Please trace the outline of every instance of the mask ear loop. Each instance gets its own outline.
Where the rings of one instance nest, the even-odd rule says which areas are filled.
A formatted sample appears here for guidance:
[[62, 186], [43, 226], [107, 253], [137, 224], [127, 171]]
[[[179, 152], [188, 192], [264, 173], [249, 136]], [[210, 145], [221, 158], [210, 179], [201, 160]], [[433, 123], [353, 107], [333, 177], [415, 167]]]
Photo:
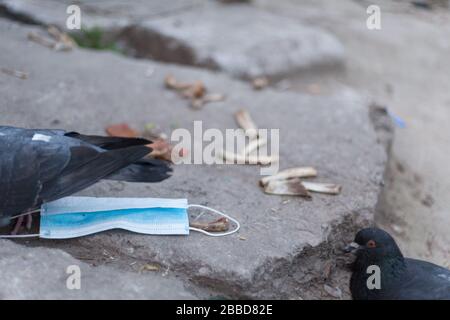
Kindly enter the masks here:
[[41, 235], [39, 234], [25, 234], [23, 235], [0, 235], [0, 239], [5, 239], [22, 238], [27, 238], [38, 237]]
[[[6, 239], [23, 238], [27, 238], [38, 237], [41, 235], [39, 234], [25, 234], [23, 235], [0, 235], [0, 239]], [[11, 217], [10, 220], [21, 217], [22, 216], [35, 213], [40, 212], [40, 209], [36, 209], [38, 210], [33, 210]]]
[[12, 217], [11, 216], [10, 220], [23, 216], [39, 212], [41, 211], [41, 209], [37, 209], [35, 210], [29, 211]]
[[193, 227], [189, 227], [190, 230], [202, 233], [209, 236], [216, 237], [220, 237], [230, 235], [237, 232], [240, 228], [240, 223], [235, 219], [217, 210], [201, 205], [193, 204], [191, 204], [186, 207], [190, 208], [194, 207], [203, 209], [208, 210], [226, 218], [230, 220], [236, 224], [236, 228], [233, 230], [227, 232], [219, 233], [213, 233], [197, 228]]

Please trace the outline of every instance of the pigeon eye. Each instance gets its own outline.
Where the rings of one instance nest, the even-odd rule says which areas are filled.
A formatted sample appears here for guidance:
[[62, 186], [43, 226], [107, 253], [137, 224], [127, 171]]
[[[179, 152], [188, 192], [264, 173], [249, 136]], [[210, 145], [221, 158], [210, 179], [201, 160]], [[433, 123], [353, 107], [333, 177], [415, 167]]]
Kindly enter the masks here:
[[368, 248], [375, 248], [376, 246], [376, 244], [374, 240], [369, 240], [366, 245]]

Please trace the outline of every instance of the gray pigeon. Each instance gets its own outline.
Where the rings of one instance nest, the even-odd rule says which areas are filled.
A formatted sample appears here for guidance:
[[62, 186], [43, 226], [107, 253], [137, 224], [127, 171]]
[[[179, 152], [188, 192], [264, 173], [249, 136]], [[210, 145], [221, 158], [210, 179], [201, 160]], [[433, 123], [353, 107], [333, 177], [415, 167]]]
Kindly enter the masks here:
[[43, 203], [71, 195], [88, 187], [103, 179], [119, 180], [134, 182], [157, 182], [170, 177], [171, 169], [167, 162], [146, 157], [152, 150], [147, 146], [151, 141], [139, 138], [108, 137], [84, 135], [74, 132], [67, 132], [63, 130], [28, 129], [0, 126], [0, 226], [8, 225], [12, 217], [30, 211], [38, 209]]
[[[350, 283], [350, 288], [353, 299], [360, 300], [425, 300], [450, 299], [450, 270], [428, 262], [409, 258], [404, 258], [400, 250], [392, 237], [386, 232], [380, 229], [374, 228], [367, 228], [358, 232], [355, 238], [355, 242], [346, 247], [347, 252], [351, 251], [356, 253], [356, 260], [353, 265], [353, 272]], [[368, 270], [369, 266], [378, 266], [380, 271], [380, 288], [375, 288], [369, 289], [367, 282], [369, 277], [375, 275], [374, 271]], [[369, 283], [374, 284], [370, 280]]]

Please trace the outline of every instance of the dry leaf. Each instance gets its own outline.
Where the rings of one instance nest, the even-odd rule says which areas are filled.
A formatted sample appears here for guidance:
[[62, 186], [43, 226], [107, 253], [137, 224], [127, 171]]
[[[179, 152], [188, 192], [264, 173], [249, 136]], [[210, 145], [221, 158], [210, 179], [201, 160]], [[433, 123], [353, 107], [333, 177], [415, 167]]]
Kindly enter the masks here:
[[225, 100], [225, 95], [218, 93], [207, 94], [207, 90], [206, 87], [202, 81], [196, 81], [192, 83], [179, 83], [173, 75], [170, 74], [165, 77], [165, 86], [170, 89], [175, 90], [183, 97], [187, 99], [191, 100], [191, 107], [194, 109], [200, 109], [207, 103], [221, 101]]
[[222, 217], [217, 220], [209, 223], [191, 222], [190, 221], [190, 226], [199, 229], [210, 232], [224, 232], [229, 230], [229, 222], [227, 218], [223, 217]]
[[188, 89], [189, 93], [189, 97], [192, 98], [201, 98], [205, 95], [206, 91], [206, 89], [202, 81], [197, 81]]
[[129, 127], [128, 124], [124, 123], [119, 123], [121, 124], [114, 124], [109, 126], [105, 129], [107, 133], [111, 136], [129, 138], [133, 138], [138, 137], [138, 132], [137, 132]]

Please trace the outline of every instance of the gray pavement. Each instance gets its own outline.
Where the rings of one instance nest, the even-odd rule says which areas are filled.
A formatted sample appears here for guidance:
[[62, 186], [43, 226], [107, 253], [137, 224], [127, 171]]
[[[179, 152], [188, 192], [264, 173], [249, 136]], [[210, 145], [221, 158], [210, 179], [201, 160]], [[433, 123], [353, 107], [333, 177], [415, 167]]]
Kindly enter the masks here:
[[[71, 52], [56, 52], [27, 40], [27, 33], [35, 27], [24, 26], [2, 19], [0, 23], [1, 45], [0, 65], [29, 73], [26, 80], [0, 74], [0, 94], [3, 98], [0, 104], [1, 124], [31, 127], [62, 128], [100, 135], [108, 124], [124, 122], [141, 129], [148, 122], [157, 123], [167, 134], [177, 127], [191, 129], [193, 120], [202, 120], [204, 128], [237, 128], [232, 113], [243, 107], [247, 108], [260, 128], [280, 128], [280, 168], [313, 165], [320, 171], [319, 181], [330, 181], [343, 185], [343, 191], [339, 196], [315, 195], [311, 202], [298, 198], [265, 195], [258, 186], [259, 167], [233, 165], [221, 166], [191, 165], [176, 166], [173, 177], [159, 184], [147, 185], [112, 182], [103, 182], [82, 192], [83, 196], [188, 197], [190, 203], [199, 203], [220, 209], [238, 219], [243, 226], [238, 234], [222, 238], [210, 238], [196, 233], [186, 237], [167, 237], [145, 236], [118, 231], [113, 231], [78, 239], [62, 241], [35, 240], [21, 242], [33, 248], [40, 246], [63, 250], [96, 265], [106, 264], [101, 254], [105, 250], [114, 257], [107, 266], [125, 272], [133, 272], [130, 263], [158, 263], [169, 277], [177, 277], [187, 284], [210, 289], [232, 297], [269, 298], [330, 298], [323, 290], [324, 282], [339, 287], [348, 299], [348, 273], [341, 263], [340, 245], [353, 238], [355, 230], [372, 222], [386, 160], [386, 150], [379, 144], [370, 119], [368, 105], [357, 93], [348, 89], [329, 96], [315, 96], [290, 92], [277, 92], [271, 89], [256, 93], [249, 85], [219, 73], [143, 60], [136, 60], [112, 53], [78, 49]], [[200, 111], [189, 109], [187, 101], [164, 88], [163, 81], [168, 72], [183, 80], [202, 80], [212, 92], [222, 92], [228, 96], [224, 102], [210, 104]], [[22, 282], [22, 290], [27, 290], [28, 283]], [[105, 285], [102, 290], [111, 290]], [[51, 282], [47, 290], [53, 289]]]
[[[134, 56], [175, 63], [205, 67], [226, 72], [239, 78], [252, 78], [260, 76], [278, 77], [308, 69], [320, 69], [335, 68], [344, 65], [345, 49], [336, 37], [324, 30], [287, 18], [282, 18], [267, 11], [257, 9], [247, 4], [224, 5], [214, 1], [177, 0], [168, 2], [154, 1], [131, 1], [126, 5], [117, 1], [78, 1], [82, 14], [82, 27], [88, 29], [94, 27], [102, 28], [104, 37], [119, 42], [125, 51]], [[53, 24], [65, 29], [67, 16], [66, 9], [71, 1], [42, 0], [38, 1], [17, 1], [1, 0], [0, 4], [12, 15], [38, 23], [49, 25]]]

